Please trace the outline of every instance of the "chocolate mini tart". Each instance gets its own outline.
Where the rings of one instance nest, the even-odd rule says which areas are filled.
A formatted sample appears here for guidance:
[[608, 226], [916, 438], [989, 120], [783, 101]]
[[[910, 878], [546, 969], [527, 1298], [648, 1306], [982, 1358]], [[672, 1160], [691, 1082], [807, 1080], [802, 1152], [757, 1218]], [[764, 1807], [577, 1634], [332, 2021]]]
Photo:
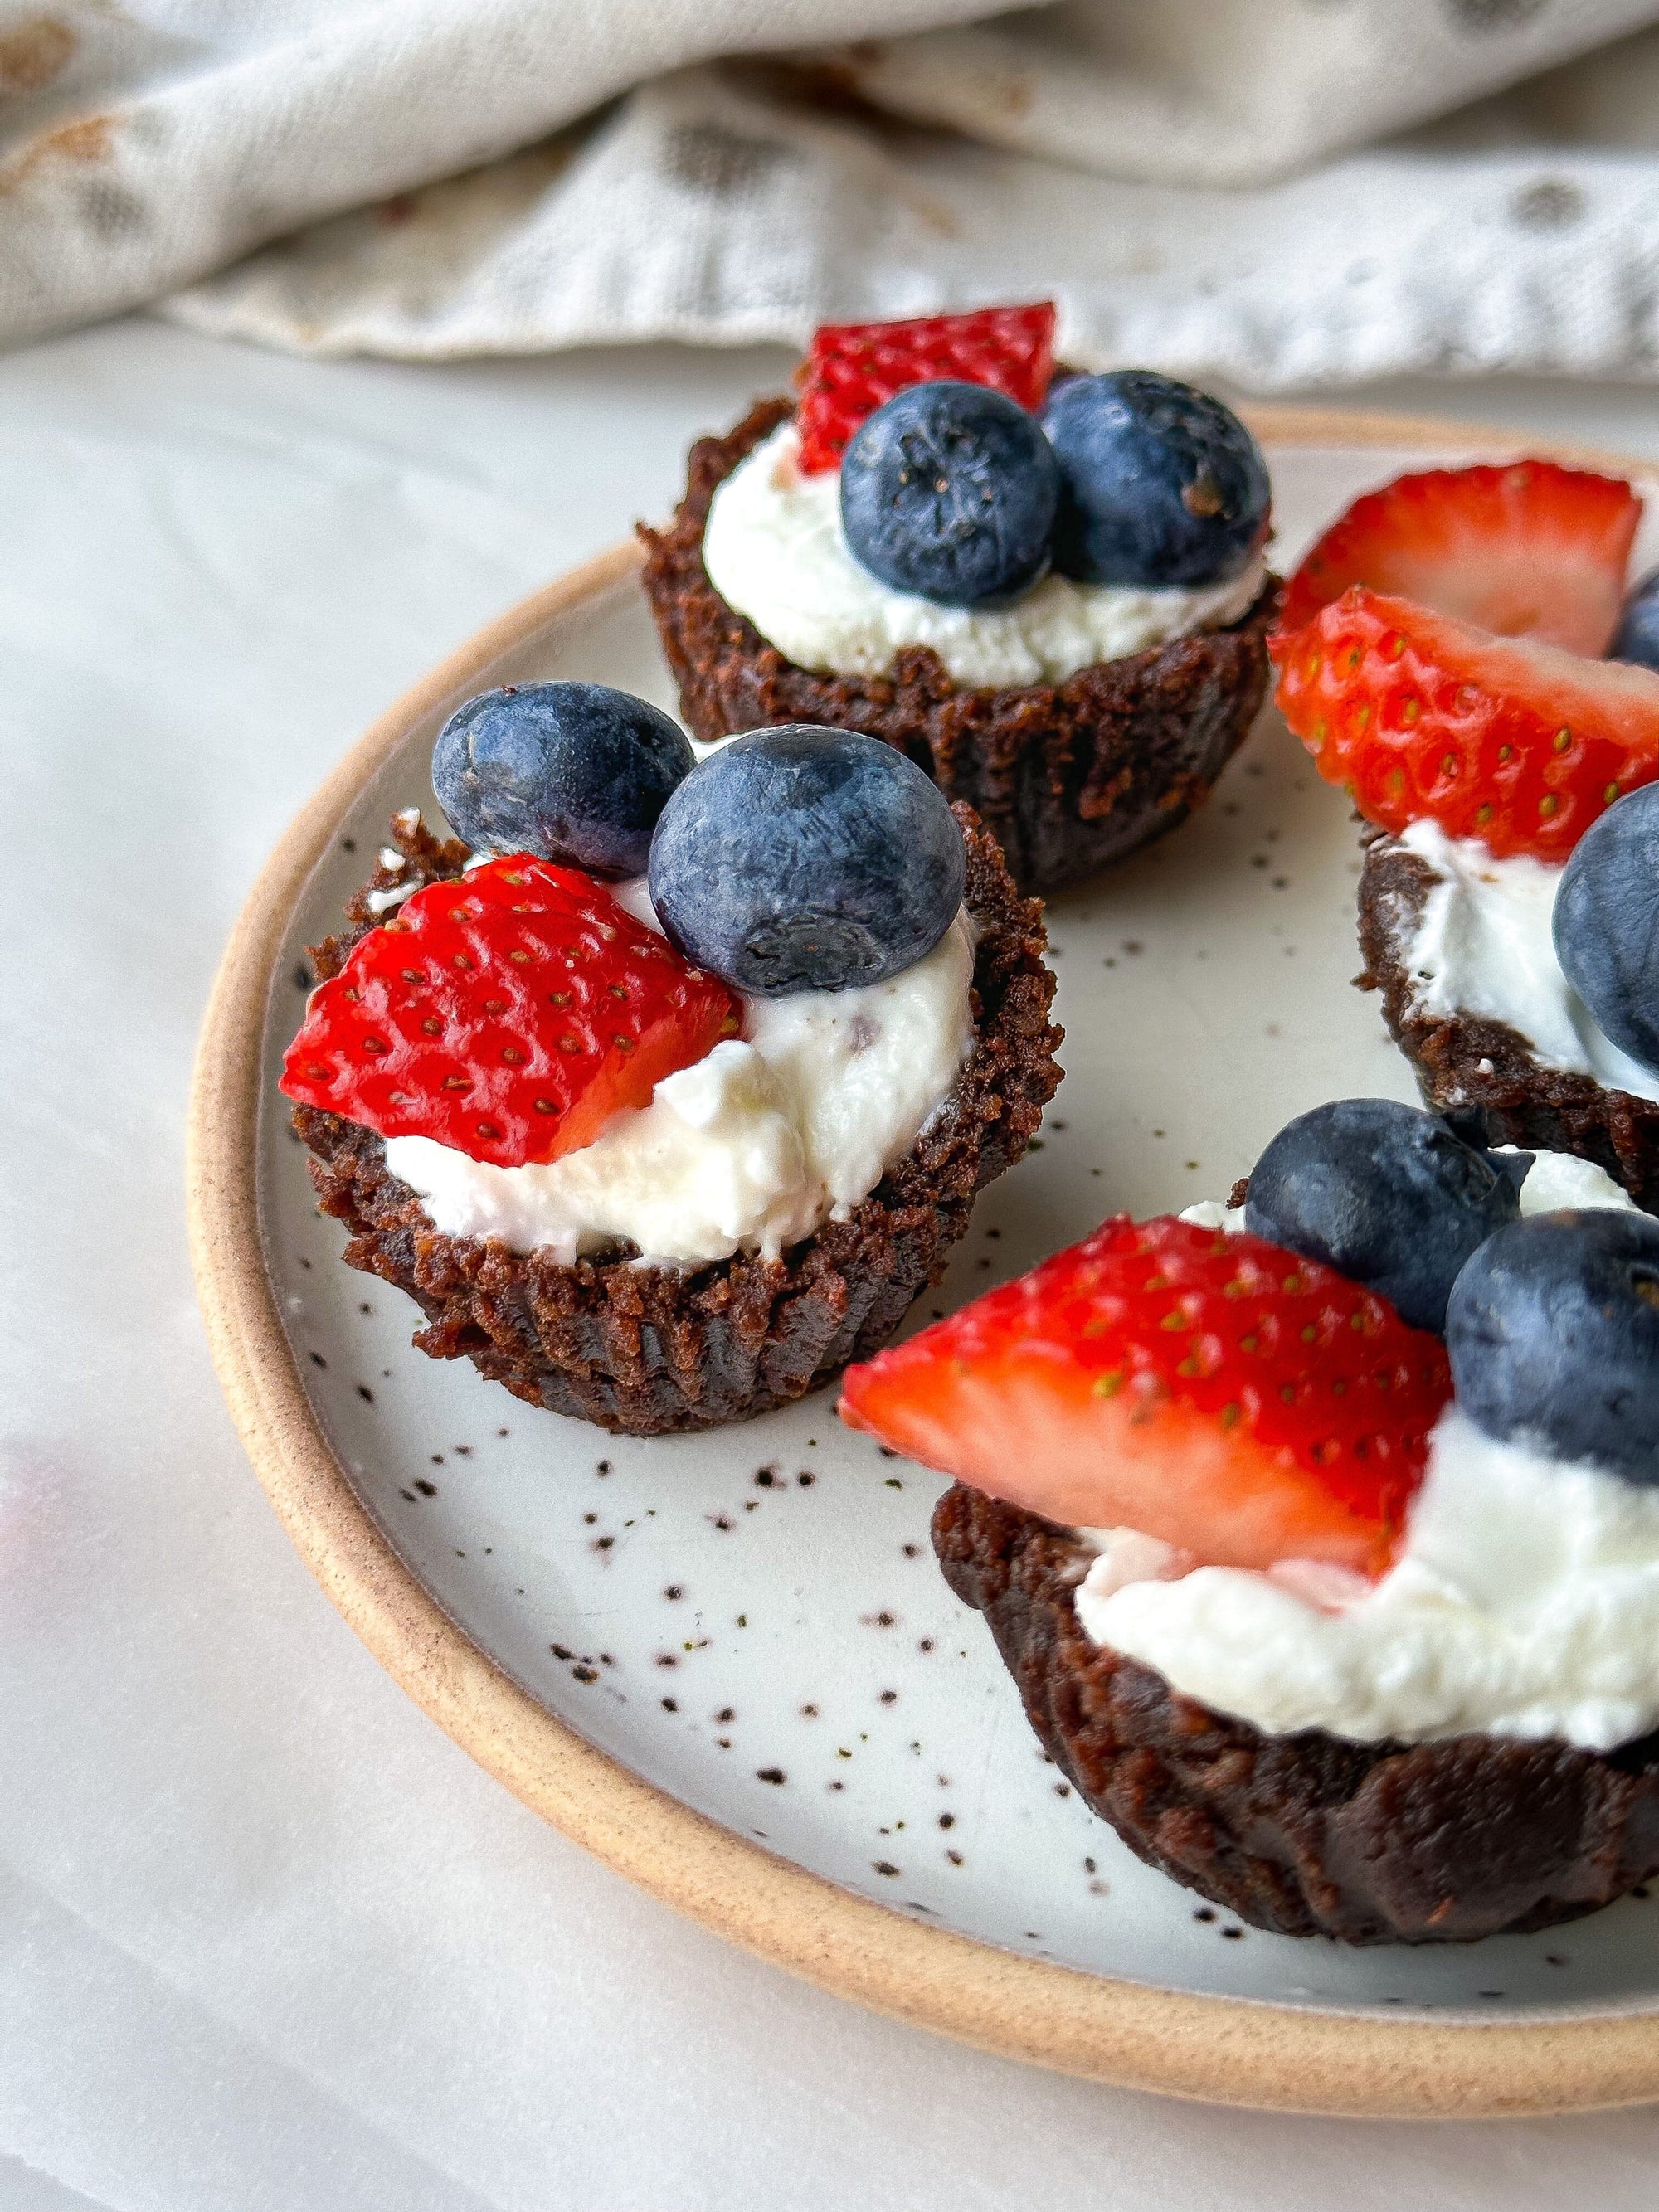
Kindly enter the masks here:
[[1382, 830], [1368, 827], [1358, 897], [1359, 939], [1365, 966], [1357, 981], [1363, 989], [1380, 991], [1388, 1030], [1413, 1067], [1424, 1100], [1467, 1138], [1483, 1144], [1551, 1149], [1591, 1160], [1618, 1181], [1641, 1207], [1659, 1212], [1659, 1103], [1602, 1085], [1589, 1074], [1541, 1065], [1527, 1037], [1505, 1023], [1469, 1012], [1438, 1013], [1423, 1008], [1408, 959], [1428, 897], [1439, 878], [1429, 864]]
[[1044, 1750], [1139, 1858], [1255, 1927], [1291, 1936], [1324, 1935], [1347, 1943], [1461, 1942], [1539, 1929], [1598, 1910], [1659, 1871], [1659, 1734], [1602, 1754], [1555, 1740], [1528, 1741], [1474, 1734], [1421, 1744], [1351, 1742], [1316, 1730], [1272, 1736], [1177, 1692], [1157, 1673], [1088, 1639], [1073, 1603], [1082, 1566], [1074, 1537], [1044, 1520], [958, 1485], [941, 1498], [932, 1522], [935, 1549], [953, 1591], [985, 1616]]
[[[1060, 1078], [1054, 1056], [1062, 1034], [1048, 1021], [1054, 989], [1039, 906], [1018, 894], [994, 842], [967, 807], [957, 807], [967, 848], [967, 905], [978, 930], [973, 988], [976, 1042], [947, 1100], [906, 1155], [845, 1221], [831, 1221], [775, 1261], [744, 1255], [698, 1267], [639, 1266], [632, 1245], [565, 1267], [542, 1253], [517, 1254], [495, 1241], [446, 1236], [436, 1228], [416, 1193], [387, 1170], [383, 1138], [363, 1125], [303, 1105], [293, 1111], [322, 1210], [349, 1225], [345, 1261], [408, 1292], [428, 1317], [413, 1342], [434, 1358], [464, 1358], [523, 1400], [620, 1433], [644, 1436], [707, 1428], [751, 1417], [800, 1398], [886, 1342], [920, 1291], [937, 1279], [967, 1224], [976, 1193], [1021, 1158]], [[468, 848], [434, 839], [413, 811], [393, 818], [398, 866], [382, 866], [345, 908], [349, 928], [312, 950], [319, 981], [336, 974], [396, 894], [460, 874]]]
[[869, 678], [813, 672], [789, 660], [717, 592], [702, 564], [703, 532], [714, 493], [739, 462], [793, 411], [792, 401], [764, 399], [726, 436], [698, 441], [690, 456], [687, 492], [666, 531], [640, 530], [647, 553], [643, 578], [689, 728], [705, 742], [735, 731], [802, 721], [860, 731], [896, 745], [931, 774], [950, 799], [969, 803], [1001, 845], [1016, 882], [1026, 891], [1048, 891], [1129, 853], [1179, 823], [1200, 805], [1251, 727], [1265, 693], [1268, 671], [1266, 645], [1281, 588], [1273, 577], [1239, 623], [1081, 670], [1059, 684], [995, 690], [958, 687], [931, 647], [901, 649], [890, 675]]

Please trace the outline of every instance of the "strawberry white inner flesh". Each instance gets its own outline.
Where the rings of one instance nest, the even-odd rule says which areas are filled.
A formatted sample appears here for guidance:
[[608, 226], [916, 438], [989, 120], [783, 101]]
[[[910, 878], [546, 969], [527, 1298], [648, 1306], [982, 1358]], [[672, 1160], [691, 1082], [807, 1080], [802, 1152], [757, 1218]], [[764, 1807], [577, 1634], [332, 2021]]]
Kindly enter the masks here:
[[1287, 630], [1294, 629], [1357, 583], [1507, 636], [1532, 635], [1593, 659], [1605, 653], [1618, 618], [1642, 501], [1626, 481], [1534, 459], [1405, 474], [1355, 501], [1311, 547], [1288, 586], [1284, 619]]

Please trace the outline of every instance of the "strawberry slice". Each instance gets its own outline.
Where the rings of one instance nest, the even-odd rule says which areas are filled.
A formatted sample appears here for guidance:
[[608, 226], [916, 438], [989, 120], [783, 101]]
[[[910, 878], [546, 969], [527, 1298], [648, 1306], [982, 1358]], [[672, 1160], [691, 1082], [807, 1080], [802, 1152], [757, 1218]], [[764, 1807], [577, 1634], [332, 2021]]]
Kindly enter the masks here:
[[1120, 1215], [1080, 1243], [846, 1375], [841, 1416], [910, 1457], [1067, 1527], [1131, 1527], [1191, 1555], [1194, 1562], [1261, 1569], [1292, 1558], [1376, 1575], [1388, 1566], [1426, 1461], [1428, 1433], [1451, 1394], [1447, 1355], [1437, 1338], [1407, 1327], [1389, 1304], [1328, 1268], [1249, 1235], [1228, 1236], [1166, 1216], [1139, 1224]]
[[491, 860], [458, 878], [427, 884], [357, 943], [342, 971], [313, 993], [303, 1024], [288, 1052], [280, 1087], [289, 1097], [394, 1136], [423, 1135], [494, 1165], [544, 1164], [589, 1143], [618, 1109], [647, 1105], [661, 1078], [696, 1060], [741, 1024], [738, 1002], [722, 981], [688, 964], [665, 939], [624, 911], [605, 886], [578, 872], [520, 854]]
[[1055, 308], [1048, 302], [888, 323], [823, 326], [816, 331], [800, 374], [797, 422], [801, 441], [799, 466], [805, 474], [838, 469], [848, 442], [867, 417], [900, 391], [923, 382], [948, 379], [989, 386], [1033, 411], [1042, 403], [1052, 375]]
[[1406, 474], [1350, 505], [1308, 552], [1289, 584], [1280, 619], [1281, 632], [1293, 633], [1355, 583], [1402, 598], [1505, 636], [1529, 636], [1595, 658], [1605, 653], [1618, 621], [1630, 552], [1643, 504], [1628, 483], [1534, 459], [1515, 463]]
[[1282, 667], [1276, 697], [1288, 725], [1307, 746], [1325, 781], [1346, 787], [1363, 816], [1390, 831], [1427, 815], [1455, 836], [1480, 839], [1498, 858], [1521, 853], [1563, 863], [1584, 830], [1622, 793], [1659, 775], [1659, 674], [1631, 665], [1586, 659], [1538, 640], [1499, 637], [1407, 600], [1354, 586], [1295, 634], [1273, 641]]

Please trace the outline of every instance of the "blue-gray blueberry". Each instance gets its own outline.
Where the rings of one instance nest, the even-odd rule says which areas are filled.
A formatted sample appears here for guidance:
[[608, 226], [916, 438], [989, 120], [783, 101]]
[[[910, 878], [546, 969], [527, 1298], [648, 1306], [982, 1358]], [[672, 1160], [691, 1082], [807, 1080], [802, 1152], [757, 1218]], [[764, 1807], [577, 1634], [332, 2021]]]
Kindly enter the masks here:
[[1518, 1182], [1432, 1115], [1395, 1101], [1363, 1098], [1328, 1103], [1293, 1120], [1273, 1138], [1250, 1173], [1245, 1223], [1249, 1231], [1328, 1265], [1389, 1301], [1410, 1326], [1437, 1332], [1443, 1328], [1449, 1296], [1462, 1267], [1485, 1240], [1519, 1216]]
[[552, 681], [492, 689], [466, 702], [446, 724], [434, 745], [431, 778], [441, 805], [457, 834], [477, 849], [530, 853], [604, 877], [638, 876], [646, 869], [653, 832], [668, 797], [696, 763], [690, 743], [668, 714], [629, 693], [592, 682]]
[[649, 893], [667, 935], [688, 958], [748, 994], [772, 998], [878, 984], [909, 968], [938, 944], [962, 904], [966, 878], [963, 834], [940, 790], [902, 752], [870, 736], [808, 725], [793, 725], [739, 736], [705, 759], [678, 787], [659, 819], [650, 856]]

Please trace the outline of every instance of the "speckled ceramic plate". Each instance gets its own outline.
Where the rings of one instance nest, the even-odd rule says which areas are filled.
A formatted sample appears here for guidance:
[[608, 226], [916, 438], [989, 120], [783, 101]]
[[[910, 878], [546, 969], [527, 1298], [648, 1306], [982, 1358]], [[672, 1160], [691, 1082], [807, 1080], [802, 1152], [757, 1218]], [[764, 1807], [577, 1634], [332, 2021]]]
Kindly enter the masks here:
[[[328, 1594], [413, 1696], [522, 1798], [647, 1887], [759, 1952], [857, 2000], [998, 2050], [1101, 2078], [1255, 2105], [1354, 2112], [1536, 2112], [1659, 2094], [1659, 1905], [1638, 1897], [1572, 1927], [1465, 1948], [1355, 1952], [1254, 1932], [1136, 1863], [1044, 1762], [981, 1620], [956, 1604], [933, 1561], [927, 1527], [939, 1482], [840, 1428], [830, 1393], [754, 1424], [684, 1439], [631, 1442], [525, 1407], [461, 1364], [436, 1364], [410, 1349], [415, 1310], [396, 1293], [339, 1264], [340, 1227], [319, 1217], [274, 1078], [304, 1001], [304, 947], [331, 928], [398, 806], [432, 802], [426, 768], [433, 734], [459, 699], [490, 683], [560, 675], [599, 678], [672, 701], [629, 548], [530, 600], [424, 681], [369, 732], [290, 830], [255, 890], [228, 951], [203, 1038], [194, 1103], [191, 1206], [198, 1271], [218, 1365], [256, 1468]], [[1030, 1159], [987, 1193], [947, 1278], [917, 1315], [939, 1314], [1086, 1231], [1109, 1210], [1163, 1211], [1226, 1189], [1285, 1118], [1332, 1095], [1412, 1091], [1371, 1002], [1353, 991], [1356, 843], [1346, 811], [1269, 712], [1202, 815], [1169, 840], [1051, 907], [1067, 1076]], [[1264, 414], [1284, 564], [1347, 497], [1435, 451], [1503, 455], [1516, 441], [1455, 428], [1285, 411]]]

